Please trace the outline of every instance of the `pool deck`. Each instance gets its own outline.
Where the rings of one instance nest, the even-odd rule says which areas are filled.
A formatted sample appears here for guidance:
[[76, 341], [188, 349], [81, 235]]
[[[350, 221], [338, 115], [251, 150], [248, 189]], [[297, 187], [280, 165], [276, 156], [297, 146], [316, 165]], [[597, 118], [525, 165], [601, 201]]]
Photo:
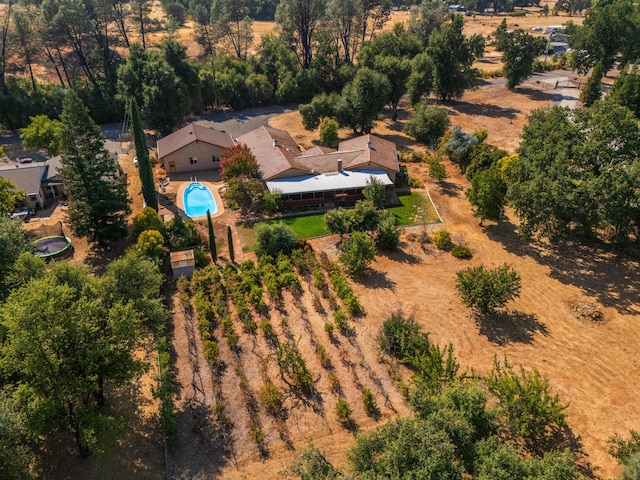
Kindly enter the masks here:
[[[219, 190], [225, 185], [222, 183], [214, 183], [203, 181], [198, 181], [196, 182], [208, 188], [213, 195], [217, 209], [216, 213], [211, 215], [212, 220], [225, 214], [225, 208]], [[180, 210], [181, 212], [185, 212], [184, 201], [184, 192], [191, 182], [187, 181], [183, 181], [178, 188], [176, 196], [176, 205]], [[188, 217], [196, 221], [206, 220], [206, 215], [195, 217]]]

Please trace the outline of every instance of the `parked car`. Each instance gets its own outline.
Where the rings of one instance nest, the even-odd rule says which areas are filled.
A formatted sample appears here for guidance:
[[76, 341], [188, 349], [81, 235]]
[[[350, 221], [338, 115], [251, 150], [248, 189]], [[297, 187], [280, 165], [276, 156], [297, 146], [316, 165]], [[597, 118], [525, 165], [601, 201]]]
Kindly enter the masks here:
[[30, 157], [25, 157], [18, 160], [20, 164], [32, 163], [33, 159]]
[[134, 165], [137, 166], [138, 166], [139, 163], [138, 158], [136, 155], [133, 160]]
[[533, 26], [535, 27], [531, 27], [531, 30], [535, 32], [539, 32], [543, 31], [543, 28], [539, 26]]

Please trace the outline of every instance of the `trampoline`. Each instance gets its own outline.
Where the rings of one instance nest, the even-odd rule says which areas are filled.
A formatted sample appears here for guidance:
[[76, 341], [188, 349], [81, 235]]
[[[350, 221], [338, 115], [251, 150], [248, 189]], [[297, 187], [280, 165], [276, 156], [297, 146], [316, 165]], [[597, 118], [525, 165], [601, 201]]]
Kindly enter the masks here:
[[34, 254], [48, 262], [69, 257], [73, 255], [73, 248], [71, 240], [64, 234], [61, 222], [53, 225], [43, 225], [29, 232], [33, 240], [36, 250]]

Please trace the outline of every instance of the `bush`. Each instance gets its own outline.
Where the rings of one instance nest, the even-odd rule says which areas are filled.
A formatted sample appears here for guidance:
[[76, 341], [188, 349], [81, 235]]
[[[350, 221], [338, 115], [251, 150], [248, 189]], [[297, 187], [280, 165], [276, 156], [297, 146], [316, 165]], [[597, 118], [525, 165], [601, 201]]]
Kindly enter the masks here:
[[203, 354], [205, 358], [211, 366], [217, 366], [219, 361], [219, 348], [218, 344], [214, 341], [208, 340], [203, 340], [202, 345], [203, 350]]
[[331, 338], [333, 334], [334, 326], [332, 323], [327, 322], [324, 326], [324, 330], [330, 338]]
[[145, 230], [139, 235], [138, 240], [134, 248], [137, 251], [155, 261], [160, 262], [163, 256], [164, 239], [161, 233], [156, 230]]
[[444, 134], [449, 126], [450, 122], [447, 111], [445, 109], [435, 106], [430, 106], [423, 104], [416, 106], [406, 125], [405, 130], [407, 134], [413, 137], [420, 142], [429, 145], [435, 145]]
[[468, 247], [460, 245], [456, 245], [452, 248], [451, 252], [454, 257], [461, 259], [470, 259], [472, 256], [471, 250]]
[[338, 123], [332, 118], [325, 117], [320, 121], [319, 134], [319, 138], [321, 143], [327, 146], [332, 148], [336, 148], [339, 142], [338, 129]]
[[336, 402], [336, 417], [339, 422], [343, 424], [351, 423], [351, 416], [353, 411], [348, 402], [345, 399], [341, 398]]
[[340, 260], [345, 266], [349, 274], [358, 278], [364, 276], [366, 270], [375, 257], [376, 251], [375, 242], [364, 233], [360, 232], [353, 232], [350, 236], [342, 241], [341, 246], [341, 251]]
[[208, 254], [201, 248], [194, 248], [194, 259], [196, 268], [203, 268], [210, 264], [211, 260]]
[[173, 218], [166, 226], [167, 241], [172, 251], [179, 251], [200, 244], [200, 239], [197, 228], [194, 222], [190, 220], [184, 220], [181, 216], [176, 213]]
[[295, 344], [289, 342], [279, 345], [276, 351], [277, 360], [282, 378], [287, 377], [299, 388], [307, 392], [311, 391], [313, 384], [313, 379], [311, 373], [308, 369], [305, 361], [300, 354]]
[[333, 317], [335, 324], [343, 333], [347, 326], [347, 321], [348, 319], [346, 313], [341, 308], [334, 313]]
[[520, 296], [521, 284], [521, 278], [514, 269], [505, 263], [504, 265], [492, 270], [487, 269], [482, 265], [457, 272], [456, 288], [464, 304], [471, 308], [477, 309], [482, 314], [489, 314], [502, 307], [509, 301]]
[[409, 177], [408, 180], [408, 186], [411, 188], [422, 188], [424, 187], [424, 183], [420, 180], [417, 178], [413, 177]]
[[362, 392], [362, 397], [364, 409], [366, 414], [371, 417], [375, 416], [377, 414], [378, 410], [377, 404], [374, 396], [370, 389], [365, 387]]
[[400, 228], [398, 227], [394, 213], [390, 211], [385, 211], [380, 214], [380, 220], [378, 225], [376, 241], [379, 247], [388, 250], [396, 250], [399, 244], [400, 232]]
[[141, 233], [148, 230], [155, 230], [164, 233], [165, 229], [164, 223], [162, 219], [154, 209], [150, 207], [145, 207], [140, 213], [135, 216], [130, 232], [130, 237], [133, 241], [137, 241]]
[[448, 250], [452, 248], [453, 244], [450, 233], [446, 230], [439, 230], [433, 234], [433, 241], [437, 248], [444, 250]]
[[353, 294], [352, 294], [343, 299], [344, 306], [347, 312], [352, 319], [362, 313], [362, 308], [357, 297]]
[[261, 388], [260, 397], [260, 401], [266, 412], [275, 418], [280, 412], [282, 407], [282, 399], [281, 394], [277, 386], [269, 379], [267, 379]]
[[399, 313], [393, 313], [383, 324], [380, 330], [377, 338], [378, 344], [383, 352], [397, 359], [402, 360], [418, 355], [428, 353], [430, 348], [427, 334], [421, 332], [413, 316], [405, 318]]
[[291, 227], [281, 223], [277, 224], [261, 224], [256, 227], [256, 234], [258, 245], [257, 251], [258, 255], [270, 255], [276, 258], [279, 253], [290, 254], [296, 246], [298, 242], [297, 236]]

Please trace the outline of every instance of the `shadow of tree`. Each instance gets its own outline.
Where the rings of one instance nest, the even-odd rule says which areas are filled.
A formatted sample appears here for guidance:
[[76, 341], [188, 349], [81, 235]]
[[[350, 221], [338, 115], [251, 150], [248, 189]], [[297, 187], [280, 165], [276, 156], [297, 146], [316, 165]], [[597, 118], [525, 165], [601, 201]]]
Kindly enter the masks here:
[[550, 276], [563, 284], [577, 286], [587, 295], [595, 298], [602, 306], [616, 309], [620, 314], [640, 314], [640, 282], [638, 252], [613, 253], [609, 245], [599, 240], [569, 241], [556, 245], [536, 241], [529, 243], [523, 242], [517, 234], [515, 225], [508, 221], [495, 225], [488, 225], [484, 230], [492, 240], [500, 242], [510, 252], [520, 256], [527, 256], [534, 259], [540, 264], [549, 268]]
[[490, 342], [503, 346], [512, 343], [531, 343], [536, 333], [540, 333], [546, 336], [548, 335], [548, 331], [545, 325], [537, 320], [536, 315], [513, 311], [505, 311], [487, 315], [475, 314], [475, 321], [479, 328], [479, 333], [487, 337]]
[[[411, 244], [404, 242], [400, 242], [397, 249], [393, 251], [384, 250], [380, 251], [379, 254], [399, 263], [416, 264], [421, 263], [420, 257], [406, 251], [409, 248], [411, 248]], [[391, 286], [392, 289], [395, 284]]]
[[496, 105], [488, 104], [479, 104], [460, 101], [456, 101], [454, 100], [445, 105], [455, 111], [474, 116], [484, 116], [494, 118], [507, 118], [512, 119], [516, 118], [516, 114], [521, 113], [521, 111], [513, 108], [504, 108]]
[[395, 282], [389, 279], [385, 273], [381, 271], [370, 269], [367, 275], [363, 278], [357, 282], [370, 288], [377, 289], [387, 289], [394, 290], [395, 286]]

